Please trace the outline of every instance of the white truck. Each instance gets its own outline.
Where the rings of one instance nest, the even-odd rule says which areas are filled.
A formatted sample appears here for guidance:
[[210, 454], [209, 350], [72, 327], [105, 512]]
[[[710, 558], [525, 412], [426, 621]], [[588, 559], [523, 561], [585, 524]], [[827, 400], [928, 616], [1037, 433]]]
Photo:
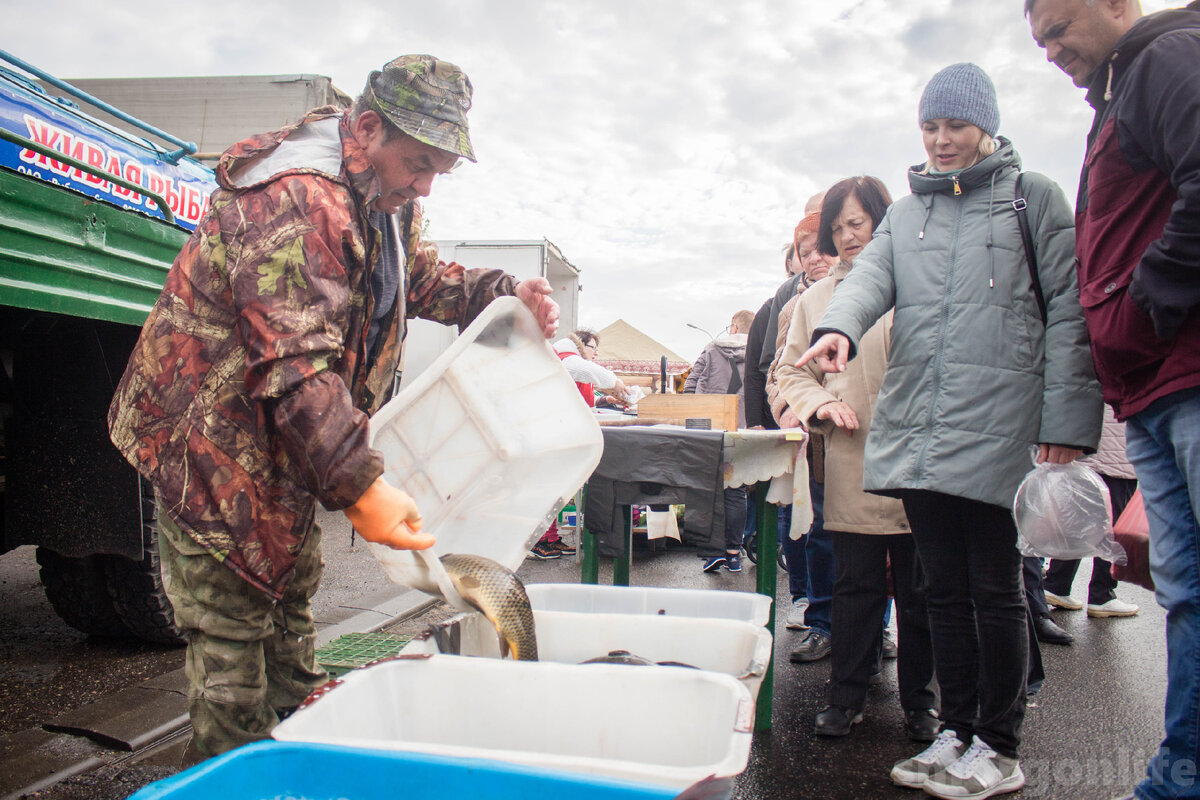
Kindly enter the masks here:
[[[520, 279], [545, 277], [553, 288], [552, 297], [560, 307], [559, 333], [562, 337], [577, 327], [579, 318], [580, 270], [568, 261], [557, 246], [545, 238], [533, 240], [438, 240], [440, 259], [448, 262], [455, 261], [469, 268], [473, 267], [501, 269]], [[424, 320], [410, 320], [405, 349], [402, 383], [414, 379], [458, 336], [455, 328]]]
[[[193, 158], [212, 161], [229, 146], [251, 135], [278, 128], [301, 119], [310, 109], [326, 105], [348, 107], [353, 99], [333, 85], [329, 77], [307, 74], [284, 74], [280, 75], [185, 77], [71, 79], [72, 85], [153, 125], [197, 144], [198, 151]], [[95, 116], [106, 122], [118, 124], [114, 117], [98, 111]]]

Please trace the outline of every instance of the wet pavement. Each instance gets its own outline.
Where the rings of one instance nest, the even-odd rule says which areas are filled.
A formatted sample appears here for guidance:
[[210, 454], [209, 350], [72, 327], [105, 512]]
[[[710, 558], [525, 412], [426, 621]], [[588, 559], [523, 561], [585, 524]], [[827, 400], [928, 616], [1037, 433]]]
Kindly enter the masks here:
[[[1089, 620], [1083, 612], [1055, 611], [1055, 619], [1077, 639], [1070, 647], [1042, 646], [1047, 682], [1027, 712], [1021, 761], [1029, 784], [1012, 798], [1067, 800], [1104, 800], [1126, 794], [1142, 775], [1145, 762], [1159, 742], [1165, 687], [1164, 615], [1149, 592], [1122, 584], [1120, 596], [1142, 606], [1142, 614], [1132, 619]], [[922, 749], [904, 738], [896, 688], [895, 661], [884, 662], [883, 683], [871, 690], [864, 720], [844, 739], [828, 740], [811, 734], [813, 716], [823, 707], [823, 688], [828, 675], [828, 660], [811, 664], [791, 664], [787, 657], [801, 635], [779, 626], [777, 638], [773, 729], [756, 734], [748, 769], [736, 779], [734, 797], [742, 800], [886, 798], [917, 798], [924, 794], [891, 786], [887, 777], [891, 764]], [[57, 747], [75, 747], [81, 757], [94, 758], [91, 772], [64, 780], [31, 796], [43, 800], [121, 800], [145, 783], [175, 772], [183, 740], [170, 741], [136, 759], [60, 735]], [[703, 574], [695, 552], [673, 545], [663, 552], [635, 551], [631, 580], [633, 584], [754, 591], [756, 567], [748, 562], [742, 573]], [[346, 575], [326, 575], [330, 582], [347, 582], [346, 592], [363, 594], [362, 601], [343, 601], [325, 616], [364, 630], [364, 622], [387, 619], [420, 598], [379, 583], [380, 570], [373, 563], [357, 563]], [[577, 582], [580, 571], [571, 556], [552, 561], [526, 561], [518, 573], [527, 582]], [[384, 626], [385, 631], [416, 632], [451, 612], [437, 604], [404, 622]], [[1086, 592], [1087, 564], [1076, 581], [1076, 596]], [[780, 606], [787, 607], [786, 576], [780, 571]], [[339, 630], [327, 624], [322, 637], [326, 641]], [[612, 582], [607, 563], [602, 567], [601, 582]], [[0, 750], [2, 764], [14, 753]]]

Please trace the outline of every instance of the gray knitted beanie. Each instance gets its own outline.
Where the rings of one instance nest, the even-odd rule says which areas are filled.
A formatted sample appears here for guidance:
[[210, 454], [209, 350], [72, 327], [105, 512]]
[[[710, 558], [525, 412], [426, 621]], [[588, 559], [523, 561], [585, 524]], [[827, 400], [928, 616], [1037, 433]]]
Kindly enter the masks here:
[[925, 88], [919, 103], [919, 124], [923, 125], [927, 120], [943, 118], [964, 120], [978, 127], [993, 138], [999, 129], [999, 113], [995, 88], [989, 76], [979, 67], [973, 63], [963, 62], [946, 67], [933, 76]]

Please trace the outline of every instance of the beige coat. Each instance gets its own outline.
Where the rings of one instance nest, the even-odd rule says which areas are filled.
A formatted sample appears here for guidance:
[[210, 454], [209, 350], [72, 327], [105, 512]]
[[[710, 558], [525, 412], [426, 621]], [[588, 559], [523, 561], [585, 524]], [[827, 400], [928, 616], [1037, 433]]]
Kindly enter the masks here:
[[803, 284], [798, 284], [798, 292], [781, 307], [778, 318], [778, 332], [775, 357], [768, 370], [766, 381], [766, 391], [770, 408], [776, 423], [783, 427], [781, 419], [783, 412], [787, 410], [789, 406], [779, 391], [778, 368], [784, 350], [791, 321], [794, 314], [795, 307], [806, 288]]
[[[799, 369], [793, 365], [808, 348], [813, 333], [837, 286], [849, 272], [850, 266], [840, 262], [826, 278], [816, 283], [799, 297], [776, 371], [780, 396], [810, 430], [825, 434], [825, 468], [824, 526], [829, 530], [868, 534], [897, 534], [911, 531], [900, 500], [866, 493], [862, 489], [864, 449], [873, 410], [886, 367], [893, 313], [888, 313], [869, 329], [859, 344], [857, 357], [850, 361], [845, 372], [825, 375], [811, 363]], [[815, 416], [818, 407], [833, 401], [845, 401], [854, 411], [861, 427], [851, 434]]]
[[1102, 433], [1096, 453], [1078, 461], [1101, 475], [1125, 479], [1137, 479], [1136, 473], [1126, 456], [1126, 445], [1125, 424], [1117, 420], [1111, 408], [1105, 404]]

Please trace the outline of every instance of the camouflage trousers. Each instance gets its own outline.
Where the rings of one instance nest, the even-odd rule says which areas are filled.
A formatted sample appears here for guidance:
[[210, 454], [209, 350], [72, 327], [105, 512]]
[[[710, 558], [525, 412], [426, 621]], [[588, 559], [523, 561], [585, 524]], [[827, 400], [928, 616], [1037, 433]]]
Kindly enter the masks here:
[[265, 739], [282, 717], [328, 679], [315, 662], [316, 630], [310, 606], [324, 567], [320, 527], [313, 523], [304, 541], [293, 576], [280, 603], [242, 579], [186, 534], [160, 506], [158, 515], [160, 557], [169, 574], [167, 594], [174, 607], [176, 621], [188, 643], [185, 668], [189, 687], [189, 713], [193, 731], [192, 747], [207, 758], [250, 742]]

